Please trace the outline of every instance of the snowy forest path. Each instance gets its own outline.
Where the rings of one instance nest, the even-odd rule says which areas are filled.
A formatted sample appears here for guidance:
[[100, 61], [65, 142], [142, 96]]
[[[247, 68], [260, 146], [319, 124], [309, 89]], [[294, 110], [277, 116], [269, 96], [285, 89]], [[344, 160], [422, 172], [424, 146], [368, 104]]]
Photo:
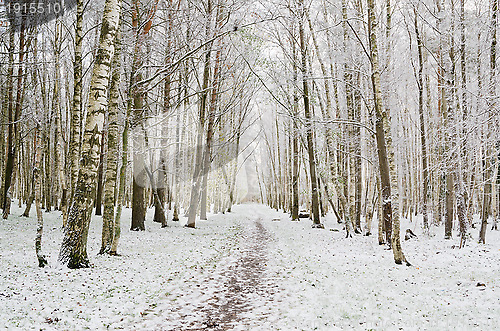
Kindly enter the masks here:
[[[155, 304], [141, 314], [144, 319], [139, 323], [134, 324], [133, 329], [169, 330], [241, 330], [258, 329], [263, 325], [269, 324], [269, 307], [275, 304], [273, 296], [278, 290], [274, 275], [268, 268], [269, 253], [276, 238], [264, 223], [265, 215], [253, 214], [245, 208], [243, 210], [223, 216], [224, 220], [207, 222], [217, 222], [220, 226], [219, 230], [225, 232], [225, 238], [218, 238], [218, 255], [214, 263], [200, 266], [182, 283], [178, 283], [174, 290], [167, 288], [167, 298]], [[200, 228], [191, 230], [196, 235], [203, 235], [203, 231], [209, 228], [200, 223]]]
[[228, 330], [238, 325], [245, 325], [245, 313], [249, 313], [253, 310], [256, 297], [264, 300], [268, 299], [272, 294], [269, 283], [265, 283], [264, 273], [267, 265], [266, 247], [270, 237], [269, 233], [262, 224], [260, 218], [254, 222], [254, 228], [246, 235], [245, 241], [240, 249], [238, 260], [234, 263], [230, 264], [225, 270], [221, 270], [218, 289], [213, 297], [207, 301], [207, 307], [202, 310], [206, 316], [205, 327], [202, 329]]

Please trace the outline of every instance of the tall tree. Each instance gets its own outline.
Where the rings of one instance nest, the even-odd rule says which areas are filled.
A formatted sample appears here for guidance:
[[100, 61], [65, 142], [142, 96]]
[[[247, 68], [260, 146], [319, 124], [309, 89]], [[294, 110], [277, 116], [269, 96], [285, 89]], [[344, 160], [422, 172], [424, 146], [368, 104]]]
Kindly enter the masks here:
[[299, 0], [299, 11], [298, 15], [299, 33], [301, 61], [300, 69], [302, 74], [302, 94], [304, 105], [304, 112], [306, 124], [306, 131], [307, 147], [309, 159], [309, 171], [311, 187], [311, 204], [314, 228], [325, 228], [321, 223], [319, 208], [319, 193], [318, 184], [316, 173], [316, 162], [315, 158], [312, 115], [310, 108], [308, 75], [307, 62], [307, 53], [304, 26], [304, 21], [306, 14], [303, 0]]
[[422, 206], [423, 222], [424, 231], [428, 231], [429, 227], [428, 220], [428, 211], [429, 179], [429, 175], [427, 157], [427, 150], [425, 122], [424, 105], [424, 88], [423, 71], [424, 67], [423, 44], [423, 37], [422, 37], [418, 22], [418, 15], [416, 7], [413, 8], [414, 16], [414, 28], [417, 42], [418, 62], [418, 71], [416, 76], [418, 89], [418, 106], [420, 125], [420, 136], [423, 179], [422, 194], [423, 202]]
[[107, 156], [106, 173], [104, 185], [104, 204], [103, 217], [102, 238], [100, 254], [110, 253], [115, 235], [115, 207], [116, 203], [115, 196], [117, 177], [117, 171], [119, 152], [118, 140], [119, 122], [119, 99], [120, 69], [121, 47], [120, 41], [121, 35], [119, 27], [115, 37], [115, 50], [112, 63], [112, 71], [109, 95], [107, 144]]
[[15, 43], [14, 24], [11, 25], [9, 36], [9, 67], [8, 72], [9, 76], [8, 81], [8, 129], [7, 156], [4, 181], [3, 202], [2, 201], [3, 214], [3, 218], [6, 219], [10, 213], [11, 201], [13, 193], [13, 186], [16, 180], [18, 164], [18, 149], [20, 142], [19, 121], [21, 116], [23, 93], [24, 89], [22, 85], [24, 80], [24, 59], [26, 52], [26, 30], [26, 18], [23, 18], [20, 26], [19, 41], [18, 67], [17, 74], [17, 91], [15, 100], [13, 95], [14, 87], [14, 61]]
[[[74, 61], [73, 68], [73, 98], [70, 113], [70, 131], [68, 156], [69, 170], [70, 197], [72, 198], [74, 194], [74, 190], [78, 174], [80, 147], [82, 110], [83, 70], [83, 41], [84, 33], [83, 29], [84, 11], [84, 0], [76, 0], [76, 12], [75, 35]], [[71, 205], [72, 200], [68, 202]]]
[[98, 49], [92, 74], [87, 113], [82, 145], [82, 153], [77, 182], [75, 188], [75, 192], [69, 214], [68, 223], [64, 230], [64, 236], [59, 255], [59, 262], [71, 268], [81, 268], [90, 266], [87, 254], [87, 240], [95, 190], [100, 147], [106, 109], [108, 104], [107, 94], [110, 75], [111, 62], [115, 49], [115, 38], [118, 30], [121, 7], [121, 0], [106, 0], [104, 9]]
[[486, 142], [487, 146], [485, 149], [483, 159], [483, 179], [484, 183], [481, 216], [481, 226], [479, 236], [479, 243], [485, 243], [487, 224], [491, 211], [493, 171], [492, 171], [494, 163], [492, 159], [494, 154], [493, 152], [491, 135], [490, 122], [492, 119], [495, 112], [496, 74], [496, 57], [497, 35], [497, 26], [498, 0], [491, 0], [491, 12], [490, 31], [491, 35], [490, 56], [490, 74], [488, 104], [488, 113], [486, 133]]
[[389, 164], [388, 160], [384, 124], [384, 117], [388, 115], [384, 112], [382, 104], [382, 97], [380, 79], [380, 72], [378, 58], [378, 53], [376, 29], [376, 20], [374, 0], [368, 0], [368, 29], [370, 45], [370, 58], [372, 73], [371, 72], [372, 88], [374, 96], [376, 123], [376, 135], [380, 177], [381, 181], [382, 203], [382, 208], [384, 223], [387, 225], [392, 223], [392, 235], [391, 239], [394, 258], [396, 264], [402, 264], [402, 262], [407, 262], [402, 251], [400, 243], [400, 227], [399, 222], [393, 222], [392, 215], [392, 205], [391, 184]]
[[[212, 149], [214, 130], [214, 126], [216, 118], [216, 113], [219, 108], [219, 103], [221, 67], [221, 54], [224, 46], [222, 38], [218, 38], [216, 45], [216, 53], [215, 57], [213, 75], [211, 95], [209, 110], [207, 117], [208, 118], [206, 140], [203, 161], [203, 165], [202, 176], [203, 174], [200, 212], [200, 219], [207, 220], [207, 194], [208, 187], [207, 183], [209, 174], [212, 156]], [[223, 16], [223, 11], [224, 3], [220, 0], [217, 5], [216, 16], [216, 27], [215, 34], [220, 33], [222, 26], [224, 17]]]
[[34, 183], [35, 205], [37, 217], [37, 231], [35, 241], [35, 249], [39, 267], [45, 267], [48, 263], [46, 258], [42, 250], [42, 241], [44, 221], [43, 220], [43, 215], [41, 209], [41, 199], [42, 191], [40, 171], [41, 166], [42, 146], [40, 131], [40, 125], [37, 123], [34, 140], [35, 140], [35, 162], [33, 171], [34, 173]]
[[146, 170], [145, 165], [145, 150], [144, 150], [146, 139], [144, 133], [145, 87], [142, 82], [143, 78], [143, 66], [145, 58], [144, 53], [144, 44], [150, 32], [156, 12], [158, 4], [158, 0], [154, 1], [146, 14], [146, 19], [142, 21], [141, 16], [139, 0], [132, 1], [132, 24], [135, 35], [135, 40], [131, 79], [131, 95], [133, 110], [133, 118], [130, 129], [134, 130], [133, 151], [133, 175], [132, 198], [132, 213], [131, 230], [138, 231], [145, 231], [145, 218], [146, 214], [145, 203]]
[[[205, 48], [205, 53], [203, 74], [199, 105], [198, 128], [196, 147], [195, 163], [194, 167], [191, 193], [188, 214], [188, 220], [186, 227], [194, 228], [196, 223], [196, 216], [199, 205], [200, 195], [200, 191], [202, 183], [202, 179], [203, 151], [202, 144], [206, 113], [208, 94], [208, 89], [210, 77], [211, 56], [212, 46], [212, 42], [207, 42]], [[205, 17], [206, 21], [206, 40], [208, 41], [211, 35], [212, 7], [212, 1], [208, 0], [206, 6], [206, 13]]]

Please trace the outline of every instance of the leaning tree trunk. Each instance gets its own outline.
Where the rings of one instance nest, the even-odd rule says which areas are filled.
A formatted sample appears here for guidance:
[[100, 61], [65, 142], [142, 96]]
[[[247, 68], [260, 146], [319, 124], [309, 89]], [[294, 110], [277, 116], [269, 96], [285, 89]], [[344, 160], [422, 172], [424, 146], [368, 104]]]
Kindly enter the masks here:
[[321, 223], [319, 208], [319, 196], [318, 183], [316, 173], [316, 166], [313, 137], [312, 118], [310, 109], [309, 96], [309, 88], [307, 80], [307, 55], [304, 32], [303, 21], [305, 13], [303, 0], [299, 0], [299, 7], [301, 11], [299, 21], [299, 32], [301, 61], [302, 83], [303, 88], [304, 112], [306, 124], [306, 133], [309, 162], [311, 189], [313, 224], [313, 228], [325, 228]]
[[86, 249], [88, 233], [92, 210], [99, 159], [100, 146], [106, 108], [108, 104], [107, 95], [107, 90], [109, 82], [111, 60], [115, 51], [114, 43], [119, 24], [119, 19], [121, 8], [121, 0], [106, 0], [98, 50], [92, 75], [88, 104], [87, 115], [82, 144], [82, 152], [79, 171], [72, 204], [69, 214], [68, 223], [64, 231], [64, 236], [59, 255], [59, 262], [71, 268], [90, 267]]
[[382, 212], [385, 224], [392, 224], [392, 246], [395, 263], [400, 264], [404, 261], [408, 263], [405, 258], [401, 248], [400, 239], [400, 233], [399, 222], [392, 222], [391, 187], [390, 172], [386, 144], [384, 125], [384, 117], [388, 114], [384, 114], [382, 108], [382, 96], [380, 82], [380, 73], [378, 61], [378, 53], [376, 33], [376, 20], [375, 15], [374, 0], [368, 0], [368, 28], [370, 44], [370, 51], [372, 71], [371, 79], [375, 105], [376, 123], [376, 134], [379, 168], [381, 183]]
[[11, 178], [13, 166], [14, 152], [14, 103], [13, 99], [14, 97], [13, 93], [14, 87], [14, 63], [15, 41], [15, 32], [13, 27], [11, 27], [9, 35], [9, 40], [7, 82], [6, 102], [8, 127], [7, 130], [7, 156], [5, 166], [4, 179], [2, 183], [1, 200], [1, 208], [5, 211], [7, 203], [7, 193], [11, 184]]
[[25, 20], [23, 19], [19, 36], [19, 62], [17, 76], [17, 92], [15, 106], [14, 102], [13, 88], [14, 56], [15, 47], [14, 40], [14, 29], [12, 26], [9, 38], [9, 67], [8, 72], [9, 76], [8, 81], [9, 90], [8, 95], [8, 143], [7, 160], [6, 164], [2, 207], [3, 209], [3, 218], [6, 219], [10, 213], [11, 200], [16, 177], [17, 161], [17, 149], [19, 141], [18, 121], [21, 115], [21, 102], [23, 90], [22, 86], [24, 73], [23, 75], [25, 47]]

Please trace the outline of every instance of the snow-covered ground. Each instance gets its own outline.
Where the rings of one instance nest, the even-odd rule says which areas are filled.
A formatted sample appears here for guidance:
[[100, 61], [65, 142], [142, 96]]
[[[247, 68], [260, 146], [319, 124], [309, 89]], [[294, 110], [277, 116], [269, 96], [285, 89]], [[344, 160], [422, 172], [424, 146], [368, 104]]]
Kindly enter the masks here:
[[[93, 269], [71, 270], [55, 264], [62, 236], [60, 213], [44, 214], [46, 222], [43, 247], [51, 265], [47, 268], [38, 268], [34, 251], [35, 217], [27, 218], [16, 217], [23, 212], [13, 205], [13, 216], [0, 222], [0, 328], [13, 329], [78, 330], [82, 329], [185, 330], [193, 329], [280, 330], [418, 330], [496, 330], [500, 324], [500, 233], [487, 231], [487, 245], [479, 245], [472, 241], [463, 249], [454, 248], [458, 243], [457, 239], [444, 241], [442, 228], [432, 228], [433, 236], [424, 236], [416, 229], [417, 239], [402, 242], [407, 259], [414, 265], [410, 267], [394, 265], [391, 252], [378, 245], [376, 236], [345, 239], [342, 230], [332, 216], [323, 220], [327, 230], [312, 229], [310, 221], [291, 222], [288, 216], [261, 205], [247, 204], [234, 207], [232, 214], [210, 216], [208, 221], [199, 222], [196, 229], [182, 228], [182, 221], [165, 229], [149, 221], [145, 232], [129, 232], [130, 209], [125, 209], [119, 257], [99, 256], [101, 217], [94, 217], [89, 235], [88, 250]], [[402, 229], [415, 228], [415, 224], [403, 224]], [[150, 209], [147, 220], [153, 219]], [[281, 221], [271, 221], [278, 216]]]

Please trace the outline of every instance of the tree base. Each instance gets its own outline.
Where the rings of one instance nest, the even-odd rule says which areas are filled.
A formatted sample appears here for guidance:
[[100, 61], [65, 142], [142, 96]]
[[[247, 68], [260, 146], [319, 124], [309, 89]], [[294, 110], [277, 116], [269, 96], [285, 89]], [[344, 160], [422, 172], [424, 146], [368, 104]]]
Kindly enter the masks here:
[[73, 269], [90, 268], [91, 266], [89, 261], [88, 260], [84, 260], [74, 261], [70, 260], [68, 264], [67, 263], [68, 268]]
[[312, 228], [315, 229], [324, 229], [324, 225], [321, 223], [317, 223], [316, 225], [316, 223], [312, 225]]
[[41, 269], [42, 268], [48, 265], [48, 263], [45, 257], [43, 255], [42, 257], [38, 257], [38, 265]]

